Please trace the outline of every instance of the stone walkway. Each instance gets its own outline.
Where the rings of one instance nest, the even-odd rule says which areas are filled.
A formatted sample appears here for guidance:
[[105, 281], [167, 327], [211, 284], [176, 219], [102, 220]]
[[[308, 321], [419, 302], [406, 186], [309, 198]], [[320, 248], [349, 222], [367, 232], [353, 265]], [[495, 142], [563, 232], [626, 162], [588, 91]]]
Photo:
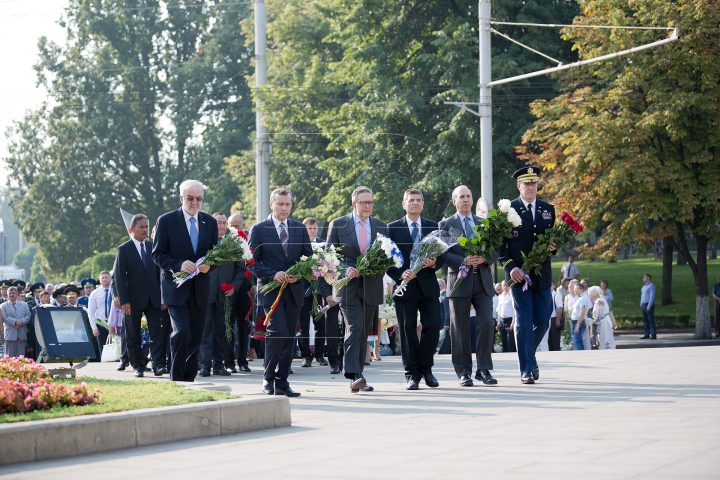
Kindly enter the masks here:
[[[549, 478], [640, 478], [657, 479], [718, 478], [720, 474], [720, 348], [711, 347], [539, 353], [540, 383], [529, 386], [520, 384], [515, 354], [493, 354], [498, 387], [459, 387], [448, 356], [437, 356], [435, 372], [442, 386], [406, 392], [399, 357], [388, 357], [367, 367], [366, 376], [376, 392], [352, 395], [345, 378], [330, 375], [328, 367], [301, 368], [295, 360], [291, 386], [303, 396], [291, 400], [293, 426], [233, 436], [201, 439], [59, 460], [0, 468], [0, 478], [100, 478], [104, 480], [135, 478], [206, 478], [211, 479], [264, 478], [322, 479]], [[245, 398], [261, 397], [260, 361], [253, 361], [253, 373], [209, 378], [213, 382], [226, 384]], [[131, 373], [114, 372], [114, 364], [90, 364], [82, 374], [108, 378], [133, 378]]]

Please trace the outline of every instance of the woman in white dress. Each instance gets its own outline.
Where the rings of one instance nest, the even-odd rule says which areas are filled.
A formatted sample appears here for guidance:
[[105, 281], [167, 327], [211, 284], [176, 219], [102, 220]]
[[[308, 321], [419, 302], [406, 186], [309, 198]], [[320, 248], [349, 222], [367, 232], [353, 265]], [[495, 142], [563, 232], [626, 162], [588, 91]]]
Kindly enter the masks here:
[[599, 333], [600, 339], [598, 349], [616, 349], [614, 339], [612, 322], [610, 318], [610, 310], [606, 299], [603, 294], [603, 290], [598, 286], [589, 287], [588, 293], [594, 303], [593, 310], [593, 323], [596, 327]]

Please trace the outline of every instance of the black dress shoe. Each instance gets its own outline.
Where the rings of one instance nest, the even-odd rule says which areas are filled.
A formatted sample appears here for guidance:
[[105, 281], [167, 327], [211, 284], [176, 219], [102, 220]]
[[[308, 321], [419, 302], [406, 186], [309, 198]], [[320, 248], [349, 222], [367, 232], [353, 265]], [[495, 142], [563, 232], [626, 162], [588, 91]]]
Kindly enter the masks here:
[[532, 373], [533, 378], [536, 382], [539, 378], [539, 367], [536, 360], [534, 360], [534, 365]]
[[144, 368], [144, 371], [147, 372], [152, 371], [152, 369], [146, 365]]
[[356, 392], [358, 391], [366, 385], [366, 381], [365, 378], [358, 374], [355, 374], [352, 380], [350, 385], [351, 391]]
[[521, 374], [521, 382], [524, 384], [533, 384], [535, 383], [531, 372], [526, 372]]
[[424, 379], [427, 386], [430, 387], [434, 388], [439, 387], [439, 383], [436, 377], [432, 374], [426, 374], [428, 375], [424, 375]]
[[231, 373], [238, 373], [238, 371], [235, 367], [234, 365], [230, 367], [226, 367], [226, 371], [227, 370]]
[[312, 359], [310, 358], [306, 358], [302, 360], [301, 367], [311, 367], [312, 361]]
[[275, 393], [275, 391], [273, 385], [268, 383], [264, 383], [262, 389], [263, 393], [270, 395], [274, 395]]
[[221, 367], [217, 368], [213, 368], [213, 375], [224, 376], [231, 376], [230, 372], [228, 372], [224, 367]]
[[473, 382], [469, 375], [464, 375], [460, 377], [460, 385], [466, 387], [468, 387], [473, 386]]
[[203, 368], [201, 368], [198, 374], [199, 376], [204, 377], [208, 377], [210, 376], [210, 372], [209, 369]]
[[239, 371], [244, 372], [251, 372], [251, 369], [246, 365], [241, 365], [238, 367]]
[[366, 384], [365, 386], [361, 388], [361, 390], [366, 392], [370, 392], [374, 391], [374, 388], [371, 386]]
[[293, 391], [289, 386], [288, 387], [284, 389], [277, 388], [276, 387], [274, 395], [284, 395], [290, 397], [298, 397], [302, 394], [301, 393]]
[[418, 381], [412, 378], [411, 378], [407, 380], [406, 390], [418, 390], [419, 386]]
[[645, 336], [639, 338], [642, 339], [650, 339], [650, 336], [649, 335], [645, 335]]
[[330, 374], [336, 375], [341, 373], [341, 370], [337, 367], [332, 367], [330, 371]]
[[134, 376], [138, 378], [144, 377], [144, 368], [138, 368], [134, 369]]
[[322, 357], [321, 358], [317, 358], [316, 360], [319, 364], [319, 365], [323, 366], [327, 366], [329, 365], [326, 359]]
[[153, 372], [155, 376], [161, 376], [168, 373], [167, 369], [164, 367], [156, 367], [158, 368], [153, 367]]
[[655, 340], [657, 339], [656, 335], [652, 335], [650, 338], [650, 339]]
[[486, 385], [495, 385], [499, 382], [490, 374], [489, 370], [485, 369], [480, 369], [474, 377], [481, 382]]
[[119, 366], [118, 366], [116, 370], [119, 371], [124, 371], [128, 365], [127, 363], [123, 362], [121, 362]]

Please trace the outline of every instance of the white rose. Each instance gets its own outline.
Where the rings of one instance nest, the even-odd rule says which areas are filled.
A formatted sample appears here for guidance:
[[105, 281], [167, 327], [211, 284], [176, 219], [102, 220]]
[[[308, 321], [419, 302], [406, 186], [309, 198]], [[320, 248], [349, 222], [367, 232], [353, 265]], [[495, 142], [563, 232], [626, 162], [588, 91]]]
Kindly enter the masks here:
[[498, 203], [498, 207], [500, 211], [504, 213], [508, 213], [511, 208], [511, 202], [507, 199], [501, 199]]
[[313, 254], [312, 257], [313, 260], [318, 260], [318, 258], [319, 258], [317, 254]]
[[304, 261], [308, 259], [308, 257], [304, 255], [299, 258], [301, 259], [299, 260]]
[[522, 225], [522, 221], [519, 215], [515, 214], [516, 215], [508, 215], [508, 219], [512, 224], [514, 227], [518, 227]]

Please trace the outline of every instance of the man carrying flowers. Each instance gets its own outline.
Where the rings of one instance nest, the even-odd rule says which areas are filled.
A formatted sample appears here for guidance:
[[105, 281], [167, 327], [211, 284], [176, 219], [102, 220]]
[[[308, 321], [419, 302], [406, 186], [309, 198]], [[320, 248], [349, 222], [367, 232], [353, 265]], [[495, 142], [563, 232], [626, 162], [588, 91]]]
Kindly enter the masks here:
[[[506, 238], [498, 261], [505, 271], [505, 278], [509, 286], [514, 282], [511, 292], [515, 311], [517, 316], [516, 333], [517, 348], [522, 384], [533, 384], [539, 377], [539, 370], [535, 357], [535, 351], [548, 328], [552, 311], [551, 298], [551, 283], [552, 279], [551, 262], [549, 258], [542, 262], [539, 269], [523, 269], [526, 257], [531, 251], [539, 236], [551, 230], [555, 223], [555, 213], [554, 206], [537, 198], [537, 187], [539, 179], [540, 167], [523, 167], [513, 174], [521, 196], [512, 201], [511, 205], [519, 214], [523, 223], [513, 229], [511, 237]], [[550, 243], [544, 247], [549, 254], [554, 255], [556, 250], [556, 243]]]
[[366, 340], [371, 326], [377, 315], [379, 305], [384, 304], [383, 272], [372, 275], [361, 275], [357, 267], [358, 258], [365, 254], [376, 239], [378, 234], [387, 236], [387, 224], [371, 216], [374, 206], [374, 194], [368, 187], [360, 186], [351, 193], [352, 213], [335, 219], [329, 223], [327, 245], [334, 245], [342, 254], [347, 267], [347, 276], [352, 279], [348, 282], [338, 282], [333, 285], [333, 296], [335, 301], [339, 303], [345, 324], [344, 351], [344, 376], [351, 381], [350, 387], [351, 392], [372, 391], [372, 387], [366, 383], [363, 373], [366, 351]]
[[[287, 379], [291, 365], [295, 334], [304, 297], [302, 286], [300, 279], [287, 273], [303, 256], [313, 256], [309, 237], [305, 226], [299, 221], [289, 218], [292, 207], [292, 196], [290, 190], [279, 188], [273, 191], [270, 196], [270, 206], [272, 213], [269, 218], [254, 225], [250, 231], [249, 244], [253, 251], [255, 263], [249, 267], [258, 280], [258, 305], [263, 307], [266, 315], [273, 311], [267, 327], [264, 368], [263, 392], [269, 395], [284, 395], [295, 397], [301, 394], [291, 389]], [[262, 287], [274, 281], [282, 284], [279, 289], [264, 292]]]

